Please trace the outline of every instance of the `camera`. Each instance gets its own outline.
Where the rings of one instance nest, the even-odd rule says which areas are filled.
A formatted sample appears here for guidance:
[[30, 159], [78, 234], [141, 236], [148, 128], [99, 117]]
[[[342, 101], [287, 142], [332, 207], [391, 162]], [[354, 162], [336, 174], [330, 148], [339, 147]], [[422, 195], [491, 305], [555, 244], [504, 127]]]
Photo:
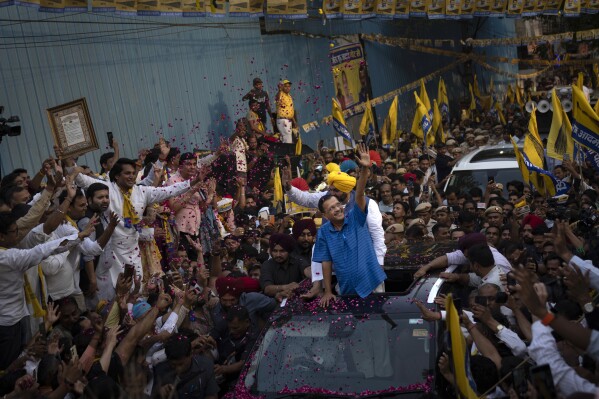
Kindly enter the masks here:
[[[18, 116], [11, 116], [8, 118], [0, 117], [0, 142], [3, 136], [19, 136], [21, 133], [21, 125], [12, 125], [21, 120]], [[0, 115], [2, 115], [4, 111], [4, 106], [0, 106]]]

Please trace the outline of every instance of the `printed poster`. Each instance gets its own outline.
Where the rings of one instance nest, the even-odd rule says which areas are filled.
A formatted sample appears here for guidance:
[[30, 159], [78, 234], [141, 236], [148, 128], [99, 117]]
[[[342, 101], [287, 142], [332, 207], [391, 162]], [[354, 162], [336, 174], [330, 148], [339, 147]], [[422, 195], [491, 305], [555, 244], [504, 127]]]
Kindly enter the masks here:
[[445, 19], [445, 0], [427, 0], [427, 14], [429, 19]]
[[446, 3], [446, 17], [449, 19], [459, 19], [460, 15], [461, 7], [461, 0], [447, 0]]
[[205, 5], [204, 0], [181, 0], [182, 15], [185, 17], [204, 17], [206, 14], [205, 9]]
[[426, 8], [427, 4], [426, 0], [411, 0], [410, 3], [409, 17], [425, 17], [426, 15]]
[[409, 17], [410, 5], [410, 0], [396, 0], [395, 17], [397, 19], [408, 19]]
[[210, 17], [215, 17], [220, 18], [226, 16], [226, 7], [225, 9], [226, 0], [207, 0], [203, 3], [205, 3], [206, 15]]
[[[330, 19], [333, 18], [340, 18], [342, 15], [341, 8], [342, 10], [342, 0], [323, 0], [323, 5], [324, 11], [326, 18]], [[268, 0], [267, 0], [267, 4], [268, 4]]]
[[565, 0], [563, 11], [564, 12], [564, 16], [569, 17], [577, 17], [580, 15], [581, 9], [581, 0]]
[[489, 16], [494, 17], [504, 17], [507, 5], [507, 0], [492, 0], [492, 3], [490, 12]]
[[362, 4], [361, 0], [343, 0], [343, 19], [361, 19], [362, 15], [361, 12]]
[[544, 15], [558, 15], [563, 0], [546, 0], [544, 5], [543, 12]]
[[537, 5], [537, 0], [523, 0], [523, 4], [522, 8], [521, 15], [527, 17], [532, 16], [536, 16], [536, 14], [535, 10]]
[[585, 9], [582, 11], [588, 14], [595, 14], [599, 13], [599, 0], [586, 0]]
[[376, 7], [376, 16], [380, 18], [386, 19], [390, 19], [394, 17], [395, 12], [395, 8], [396, 0], [377, 0]]
[[40, 4], [39, 11], [48, 12], [63, 13], [64, 11], [64, 0], [40, 0]]
[[114, 1], [115, 5], [115, 14], [120, 15], [136, 15], [137, 13], [137, 0], [116, 0]]
[[264, 13], [263, 12], [263, 0], [230, 0], [229, 7], [229, 16], [236, 17], [262, 17]]
[[508, 7], [507, 17], [509, 18], [513, 18], [520, 17], [522, 11], [523, 5], [523, 0], [509, 0]]
[[182, 16], [182, 7], [181, 0], [160, 0], [159, 8], [161, 16]]
[[349, 44], [332, 48], [329, 53], [333, 75], [335, 91], [335, 95], [343, 110], [347, 109], [357, 104], [366, 100], [366, 93], [368, 93], [367, 78], [363, 79], [360, 73], [363, 68], [364, 63], [363, 50], [360, 43], [351, 43]]
[[115, 10], [115, 4], [114, 0], [92, 0], [92, 12], [114, 12]]
[[267, 0], [267, 17], [272, 18], [295, 19], [307, 18], [307, 5], [306, 0]]
[[87, 0], [63, 0], [63, 5], [65, 13], [66, 12], [87, 12]]
[[474, 0], [462, 0], [462, 5], [460, 14], [460, 18], [463, 19], [468, 19], [473, 18], [473, 14], [476, 8], [476, 1]]
[[474, 16], [489, 16], [490, 14], [491, 8], [493, 1], [491, 0], [476, 0], [475, 5], [476, 3], [476, 11], [474, 12]]
[[138, 9], [137, 15], [144, 16], [160, 16], [159, 4], [159, 0], [137, 0], [137, 11]]
[[376, 10], [375, 12], [376, 6], [376, 0], [362, 0], [362, 18], [367, 18], [374, 17], [376, 14]]

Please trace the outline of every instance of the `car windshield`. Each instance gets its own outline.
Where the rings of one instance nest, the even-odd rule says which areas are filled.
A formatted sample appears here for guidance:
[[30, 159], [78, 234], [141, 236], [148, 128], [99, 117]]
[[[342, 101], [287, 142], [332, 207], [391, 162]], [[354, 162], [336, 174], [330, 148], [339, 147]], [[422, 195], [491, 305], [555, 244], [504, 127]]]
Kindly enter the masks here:
[[517, 168], [511, 168], [508, 169], [469, 170], [455, 171], [449, 181], [447, 189], [456, 187], [462, 192], [467, 192], [474, 187], [479, 187], [484, 193], [490, 177], [492, 177], [496, 183], [500, 183], [504, 185], [504, 190], [507, 189], [507, 182], [515, 180], [522, 181], [522, 176], [520, 170]]
[[266, 332], [264, 338], [255, 353], [244, 382], [246, 389], [257, 394], [264, 394], [280, 392], [321, 392], [358, 395], [381, 391], [411, 391], [426, 390], [428, 378], [432, 373], [431, 367], [434, 363], [429, 346], [435, 342], [431, 337], [432, 325], [424, 321], [416, 313], [410, 319], [408, 315], [388, 315], [383, 313], [366, 315], [344, 314], [320, 314], [296, 315], [274, 323]]

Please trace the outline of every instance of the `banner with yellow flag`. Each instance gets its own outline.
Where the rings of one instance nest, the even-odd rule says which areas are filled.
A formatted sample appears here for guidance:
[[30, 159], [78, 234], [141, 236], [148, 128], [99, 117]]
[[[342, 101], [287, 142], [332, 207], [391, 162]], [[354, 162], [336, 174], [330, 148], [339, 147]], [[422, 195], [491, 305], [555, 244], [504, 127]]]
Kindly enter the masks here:
[[439, 108], [443, 117], [449, 118], [449, 102], [447, 92], [447, 90], [442, 76], [439, 80], [437, 100], [439, 104]]
[[416, 109], [412, 125], [412, 133], [416, 135], [419, 138], [424, 140], [431, 130], [432, 126], [432, 122], [426, 107], [421, 100], [416, 92], [414, 92], [415, 99], [416, 103]]
[[472, 376], [470, 368], [470, 360], [469, 351], [462, 332], [460, 324], [460, 317], [454, 304], [452, 294], [448, 294], [445, 301], [445, 306], [447, 313], [446, 319], [447, 331], [449, 335], [450, 349], [450, 357], [453, 367], [455, 378], [455, 383], [461, 397], [467, 399], [478, 399], [476, 384]]
[[360, 124], [359, 131], [362, 136], [366, 136], [372, 130], [374, 130], [374, 119], [370, 99], [368, 98], [365, 104], [365, 110]]
[[530, 184], [530, 180], [528, 168], [527, 168], [522, 155], [513, 137], [510, 137], [515, 153], [516, 159], [524, 181], [525, 185], [529, 185]]
[[540, 137], [538, 131], [536, 116], [536, 109], [534, 106], [532, 111], [530, 117], [528, 128], [528, 133], [526, 136], [524, 141], [523, 152], [534, 165], [543, 169], [544, 165], [544, 148]]
[[423, 104], [426, 108], [430, 119], [432, 120], [433, 113], [432, 109], [432, 105], [426, 90], [424, 79], [420, 79], [420, 90], [419, 97]]
[[335, 97], [332, 100], [332, 124], [334, 129], [338, 135], [342, 137], [346, 146], [353, 147], [353, 141], [350, 133], [346, 125], [341, 106]]
[[594, 151], [599, 153], [599, 117], [588, 102], [583, 92], [576, 86], [572, 86], [572, 100], [573, 104], [572, 113], [572, 138], [578, 143]]
[[569, 155], [570, 159], [573, 159], [574, 145], [572, 137], [572, 127], [567, 115], [562, 108], [561, 103], [554, 88], [551, 93], [553, 112], [552, 122], [549, 134], [547, 140], [547, 155], [552, 158], [562, 160], [565, 154]]
[[283, 192], [282, 183], [280, 172], [280, 168], [276, 167], [274, 171], [274, 176], [273, 199], [273, 203], [275, 206], [280, 202], [284, 200]]

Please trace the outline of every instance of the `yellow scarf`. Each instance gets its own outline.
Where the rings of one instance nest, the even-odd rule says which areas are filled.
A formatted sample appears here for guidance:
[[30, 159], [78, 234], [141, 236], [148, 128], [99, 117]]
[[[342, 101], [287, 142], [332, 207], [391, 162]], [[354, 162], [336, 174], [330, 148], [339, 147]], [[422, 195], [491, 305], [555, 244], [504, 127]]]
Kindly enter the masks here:
[[120, 190], [123, 196], [123, 218], [124, 224], [126, 228], [130, 228], [134, 227], [137, 229], [140, 222], [140, 218], [136, 212], [133, 205], [131, 200], [132, 188], [124, 192], [121, 188]]
[[71, 224], [72, 226], [78, 230], [79, 230], [78, 225], [76, 223], [70, 216], [66, 215], [65, 216], [65, 220]]
[[[27, 275], [24, 272], [24, 287], [26, 303], [31, 305], [33, 309], [34, 313], [34, 317], [39, 318], [44, 317], [46, 313], [45, 308], [45, 300], [46, 296], [45, 289], [43, 282], [43, 273], [40, 265], [38, 265], [38, 274], [40, 281], [40, 286], [43, 299], [42, 305], [35, 295], [32, 288]], [[0, 250], [6, 250], [6, 248], [0, 246]]]

